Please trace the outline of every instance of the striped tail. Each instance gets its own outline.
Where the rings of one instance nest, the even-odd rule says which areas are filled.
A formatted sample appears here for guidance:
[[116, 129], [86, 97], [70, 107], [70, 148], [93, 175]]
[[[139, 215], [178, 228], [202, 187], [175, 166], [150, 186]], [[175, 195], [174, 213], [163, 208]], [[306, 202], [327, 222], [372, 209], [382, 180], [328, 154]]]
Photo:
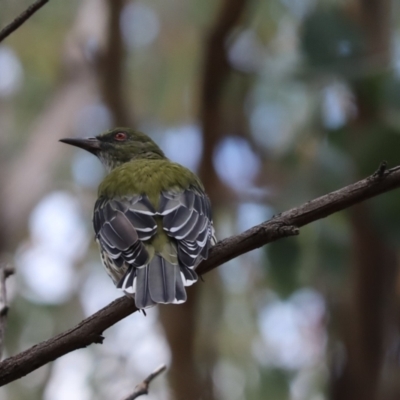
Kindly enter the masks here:
[[189, 286], [198, 280], [196, 272], [186, 267], [180, 267], [169, 262], [159, 255], [155, 255], [152, 259], [149, 264], [139, 268], [131, 267], [120, 281], [117, 286], [123, 290], [128, 295], [134, 295], [136, 306], [140, 309], [151, 307], [158, 303], [171, 304], [179, 304], [185, 302], [187, 298], [184, 286]]

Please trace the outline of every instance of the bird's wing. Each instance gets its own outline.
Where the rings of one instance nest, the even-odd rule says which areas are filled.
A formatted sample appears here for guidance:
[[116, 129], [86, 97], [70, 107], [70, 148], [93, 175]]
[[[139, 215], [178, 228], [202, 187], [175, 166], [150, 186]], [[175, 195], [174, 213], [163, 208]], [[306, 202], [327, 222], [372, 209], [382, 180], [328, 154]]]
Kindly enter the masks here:
[[209, 199], [205, 193], [198, 188], [192, 187], [185, 190], [169, 191], [165, 191], [161, 193], [159, 212], [163, 217], [163, 228], [169, 236], [175, 239], [178, 245], [178, 258], [181, 265], [191, 269], [195, 268], [200, 261], [207, 258], [209, 249], [215, 242], [214, 230], [212, 224], [211, 207]]
[[127, 198], [111, 199], [103, 198], [99, 198], [95, 205], [93, 218], [93, 222], [96, 238], [107, 257], [112, 259], [113, 263], [117, 268], [122, 266], [124, 262], [134, 267], [139, 267], [145, 265], [148, 260], [149, 255], [145, 247], [142, 242], [149, 239], [154, 236], [157, 230], [157, 226], [154, 216], [156, 212], [146, 196], [137, 195]]

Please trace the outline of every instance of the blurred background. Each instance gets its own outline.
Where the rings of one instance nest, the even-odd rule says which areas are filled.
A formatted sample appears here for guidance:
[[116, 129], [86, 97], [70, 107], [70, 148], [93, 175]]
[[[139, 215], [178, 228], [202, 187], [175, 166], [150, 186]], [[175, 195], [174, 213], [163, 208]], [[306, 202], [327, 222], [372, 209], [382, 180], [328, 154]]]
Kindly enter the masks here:
[[[11, 306], [6, 337], [6, 356], [13, 355], [72, 326], [121, 295], [103, 270], [93, 236], [91, 217], [97, 186], [105, 171], [91, 154], [57, 143], [61, 137], [89, 137], [115, 126], [131, 126], [152, 135], [170, 158], [198, 172], [212, 201], [218, 239], [242, 232], [280, 212], [373, 173], [383, 159], [393, 166], [400, 164], [400, 3], [395, 0], [70, 0], [52, 0], [0, 45], [0, 252], [18, 271], [8, 282]], [[0, 400], [120, 400], [161, 363], [169, 365], [169, 373], [153, 381], [148, 400], [329, 400], [398, 400], [400, 396], [400, 193], [392, 192], [303, 228], [299, 237], [282, 240], [233, 260], [209, 274], [189, 291], [189, 301], [183, 306], [161, 306], [150, 310], [146, 318], [137, 312], [106, 331], [104, 344], [75, 351], [0, 389]], [[31, 1], [1, 0], [0, 27], [14, 19]]]

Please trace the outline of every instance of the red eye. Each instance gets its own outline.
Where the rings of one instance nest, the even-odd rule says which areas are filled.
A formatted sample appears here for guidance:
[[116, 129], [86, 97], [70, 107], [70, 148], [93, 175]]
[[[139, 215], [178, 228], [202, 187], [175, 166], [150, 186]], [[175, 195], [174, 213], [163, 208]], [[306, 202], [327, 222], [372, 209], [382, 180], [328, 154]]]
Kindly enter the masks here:
[[114, 138], [119, 141], [123, 141], [127, 139], [127, 134], [123, 132], [119, 132], [114, 135]]

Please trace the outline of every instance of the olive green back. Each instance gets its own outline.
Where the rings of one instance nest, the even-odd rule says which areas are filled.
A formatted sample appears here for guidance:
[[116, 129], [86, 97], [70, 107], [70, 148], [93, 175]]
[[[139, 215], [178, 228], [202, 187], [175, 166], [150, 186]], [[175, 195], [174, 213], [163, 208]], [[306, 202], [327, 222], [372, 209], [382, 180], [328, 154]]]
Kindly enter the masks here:
[[134, 194], [146, 194], [154, 207], [158, 208], [159, 194], [163, 191], [184, 189], [193, 186], [203, 191], [203, 186], [196, 175], [186, 168], [167, 159], [137, 159], [123, 164], [110, 172], [100, 185], [98, 191], [99, 197], [104, 197], [111, 198], [128, 196]]

